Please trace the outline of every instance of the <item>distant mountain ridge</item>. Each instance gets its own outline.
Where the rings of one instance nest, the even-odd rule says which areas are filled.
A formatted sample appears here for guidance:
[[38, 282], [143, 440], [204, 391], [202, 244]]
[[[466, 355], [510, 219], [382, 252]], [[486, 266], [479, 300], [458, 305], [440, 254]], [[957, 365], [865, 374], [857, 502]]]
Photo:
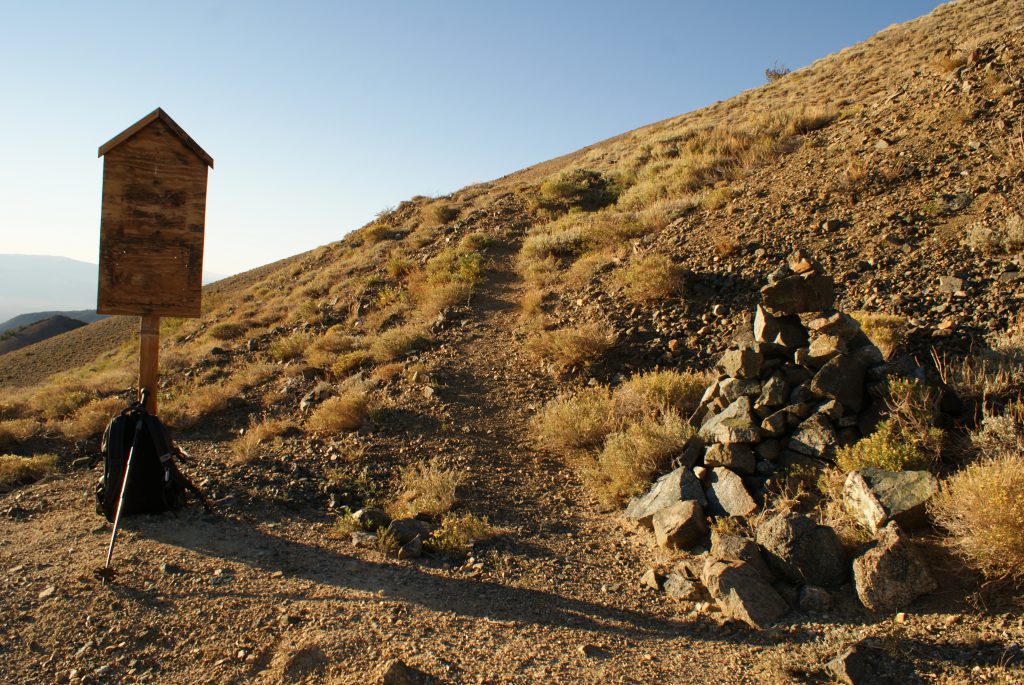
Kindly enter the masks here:
[[65, 317], [83, 322], [87, 324], [106, 318], [106, 315], [97, 314], [94, 308], [85, 310], [36, 312], [18, 315], [0, 324], [0, 335], [8, 331], [17, 329], [45, 319], [56, 317]]
[[[89, 320], [74, 314], [90, 309], [94, 317], [98, 284], [98, 265], [64, 257], [44, 255], [0, 254], [0, 322], [31, 314], [37, 320], [59, 314], [89, 322]], [[204, 272], [203, 280], [204, 284], [221, 279], [222, 275]], [[25, 325], [33, 321], [23, 321], [16, 325]], [[0, 327], [0, 332], [11, 327], [4, 324], [8, 328]]]
[[0, 355], [7, 353], [87, 325], [84, 321], [58, 315], [33, 322], [19, 329], [13, 329], [7, 334], [0, 334]]

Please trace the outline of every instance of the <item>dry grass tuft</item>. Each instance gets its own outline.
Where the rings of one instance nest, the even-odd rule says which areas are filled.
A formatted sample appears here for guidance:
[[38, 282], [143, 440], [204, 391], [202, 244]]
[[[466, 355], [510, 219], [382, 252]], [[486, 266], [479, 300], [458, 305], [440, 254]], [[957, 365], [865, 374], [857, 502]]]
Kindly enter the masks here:
[[304, 332], [296, 332], [286, 336], [280, 337], [273, 341], [269, 348], [270, 357], [278, 361], [287, 361], [296, 359], [302, 356], [313, 341], [313, 336]]
[[389, 508], [391, 514], [396, 517], [405, 516], [411, 517], [423, 514], [431, 516], [439, 516], [449, 511], [457, 501], [457, 490], [464, 479], [464, 475], [454, 469], [443, 466], [440, 457], [435, 457], [427, 461], [420, 462], [409, 466], [402, 470], [399, 481], [399, 493]]
[[616, 412], [622, 417], [636, 417], [654, 413], [673, 411], [685, 416], [691, 415], [696, 409], [705, 390], [714, 379], [714, 374], [706, 372], [666, 370], [634, 375], [616, 389], [614, 395]]
[[126, 407], [126, 403], [121, 397], [109, 397], [101, 399], [94, 400], [80, 408], [70, 417], [61, 422], [60, 429], [65, 436], [72, 440], [86, 440], [97, 436], [103, 432], [110, 419]]
[[488, 521], [486, 517], [479, 517], [469, 512], [461, 514], [445, 513], [438, 528], [433, 531], [426, 542], [427, 548], [435, 552], [451, 556], [458, 556], [463, 555], [470, 551], [475, 543], [482, 542], [496, 535], [497, 531]]
[[224, 322], [215, 325], [209, 329], [209, 334], [212, 338], [223, 341], [232, 340], [242, 336], [246, 333], [248, 327], [243, 324], [234, 322]]
[[614, 406], [612, 393], [606, 386], [584, 388], [574, 395], [561, 395], [548, 402], [534, 418], [533, 423], [535, 438], [545, 447], [556, 452], [565, 453], [578, 449], [599, 448], [608, 434], [615, 430]]
[[370, 345], [369, 352], [373, 359], [379, 363], [388, 362], [401, 358], [429, 341], [429, 336], [419, 327], [410, 325], [388, 330], [376, 337]]
[[627, 297], [634, 302], [644, 304], [675, 297], [681, 292], [683, 285], [683, 270], [668, 257], [663, 255], [648, 255], [632, 262], [617, 274], [617, 280]]
[[16, 486], [36, 481], [55, 471], [57, 467], [57, 456], [49, 454], [26, 457], [9, 455], [0, 455], [0, 491], [7, 491]]
[[863, 332], [881, 351], [887, 359], [891, 359], [906, 343], [908, 331], [908, 323], [907, 318], [884, 313], [876, 312], [857, 311], [851, 315], [860, 325]]
[[670, 412], [658, 417], [645, 417], [622, 431], [609, 435], [602, 450], [592, 468], [584, 472], [583, 476], [603, 504], [612, 507], [619, 506], [648, 487], [654, 475], [665, 469], [669, 464], [672, 457], [680, 452], [694, 430], [677, 414]]
[[287, 419], [266, 419], [258, 423], [251, 419], [249, 424], [244, 433], [231, 443], [232, 452], [238, 462], [247, 463], [255, 459], [259, 454], [260, 448], [267, 441], [280, 436], [297, 427], [294, 421]]
[[367, 389], [359, 384], [355, 384], [341, 391], [339, 395], [327, 399], [316, 408], [306, 423], [306, 429], [315, 433], [328, 435], [344, 431], [357, 430], [363, 423], [370, 412], [370, 398]]
[[1009, 580], [1018, 583], [1024, 581], [1024, 459], [1020, 452], [1006, 452], [972, 464], [945, 480], [929, 504], [929, 510], [936, 523], [947, 531], [949, 544], [973, 566], [992, 579]]
[[549, 363], [556, 372], [564, 372], [573, 368], [589, 366], [599, 360], [615, 343], [615, 335], [608, 326], [595, 323], [587, 323], [575, 328], [564, 328], [551, 331], [542, 331], [527, 341], [526, 348], [531, 354]]
[[0, 449], [7, 449], [15, 447], [28, 440], [39, 430], [39, 424], [36, 420], [29, 418], [21, 418], [19, 419], [9, 419], [0, 421]]

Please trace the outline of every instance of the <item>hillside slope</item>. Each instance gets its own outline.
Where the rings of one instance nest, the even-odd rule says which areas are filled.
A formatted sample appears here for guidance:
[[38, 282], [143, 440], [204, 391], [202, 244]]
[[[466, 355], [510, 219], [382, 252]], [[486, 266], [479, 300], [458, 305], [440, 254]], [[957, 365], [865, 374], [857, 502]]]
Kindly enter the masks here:
[[[0, 577], [11, 611], [0, 613], [0, 671], [30, 682], [100, 678], [170, 682], [383, 682], [380, 669], [397, 658], [443, 682], [826, 682], [825, 662], [865, 638], [890, 682], [1019, 680], [1024, 624], [1007, 599], [950, 550], [940, 529], [926, 528], [913, 539], [941, 584], [898, 619], [863, 608], [850, 581], [828, 593], [830, 609], [799, 607], [798, 586], [776, 583], [798, 606], [766, 632], [731, 621], [704, 595], [668, 596], [652, 571], [678, 568], [696, 555], [654, 547], [651, 533], [621, 527], [621, 500], [594, 486], [601, 456], [646, 440], [670, 447], [647, 476], [669, 469], [712, 366], [733, 339], [749, 333], [750, 315], [769, 276], [795, 248], [808, 250], [836, 280], [837, 308], [888, 324], [888, 356], [910, 365], [951, 358], [986, 381], [947, 376], [968, 407], [945, 425], [953, 447], [931, 466], [941, 478], [960, 469], [980, 414], [1005, 409], [1024, 388], [1024, 365], [970, 366], [990, 348], [1016, 350], [998, 360], [1024, 358], [1024, 338], [1015, 327], [1024, 296], [1024, 138], [1024, 5], [1006, 0], [956, 2], [731, 100], [619, 136], [566, 156], [439, 198], [414, 197], [338, 242], [206, 287], [202, 320], [163, 322], [161, 412], [194, 459], [187, 467], [217, 503], [218, 517], [190, 508], [179, 517], [135, 518], [118, 547], [118, 578], [108, 587], [92, 580], [110, 529], [84, 513], [95, 474], [73, 460], [94, 452], [104, 423], [122, 404], [135, 370], [134, 320], [118, 316], [0, 357], [0, 451], [59, 454], [60, 472], [0, 496]], [[389, 536], [366, 534], [349, 514], [369, 504], [434, 525], [424, 556], [397, 552]], [[544, 436], [545, 408], [582, 408], [564, 439], [571, 449], [556, 450]], [[751, 532], [763, 515], [716, 519], [717, 532]], [[802, 506], [796, 478], [780, 480], [790, 507]], [[844, 541], [855, 555], [870, 542], [861, 531]], [[671, 399], [647, 415], [643, 403], [661, 392]]]
[[12, 351], [84, 326], [85, 322], [59, 315], [39, 320], [19, 328], [0, 340], [0, 355]]

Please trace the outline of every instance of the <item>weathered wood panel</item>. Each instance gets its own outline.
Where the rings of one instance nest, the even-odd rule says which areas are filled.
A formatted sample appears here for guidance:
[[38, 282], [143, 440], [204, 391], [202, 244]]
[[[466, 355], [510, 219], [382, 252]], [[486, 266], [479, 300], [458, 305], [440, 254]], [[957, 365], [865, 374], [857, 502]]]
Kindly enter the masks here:
[[102, 200], [98, 313], [111, 314], [196, 317], [200, 315], [206, 191], [208, 167], [175, 133], [162, 119], [156, 119], [105, 154]]

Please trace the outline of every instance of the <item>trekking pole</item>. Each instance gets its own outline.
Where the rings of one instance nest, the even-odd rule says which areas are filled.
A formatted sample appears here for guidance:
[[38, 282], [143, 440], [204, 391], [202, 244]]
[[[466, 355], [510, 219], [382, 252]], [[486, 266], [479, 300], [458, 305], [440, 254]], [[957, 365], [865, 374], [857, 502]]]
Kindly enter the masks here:
[[129, 453], [125, 468], [118, 505], [113, 524], [113, 528], [105, 563], [101, 573], [108, 577], [110, 574], [110, 564], [124, 504], [127, 486], [134, 454], [143, 428], [143, 419], [139, 418], [137, 422], [132, 444]]

